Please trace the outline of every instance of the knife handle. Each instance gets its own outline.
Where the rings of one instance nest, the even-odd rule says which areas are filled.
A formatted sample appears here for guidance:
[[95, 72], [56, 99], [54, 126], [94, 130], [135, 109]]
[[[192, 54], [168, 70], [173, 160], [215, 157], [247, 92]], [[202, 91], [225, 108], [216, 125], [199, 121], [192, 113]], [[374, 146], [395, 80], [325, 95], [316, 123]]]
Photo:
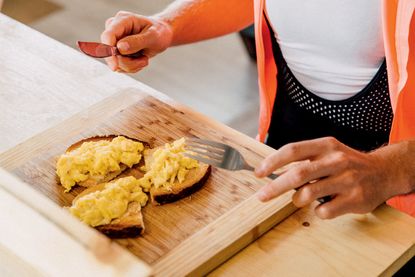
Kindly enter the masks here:
[[144, 53], [143, 55], [142, 50], [141, 50], [137, 52], [132, 54], [125, 55], [121, 55], [121, 56], [133, 58], [139, 58], [144, 56]]

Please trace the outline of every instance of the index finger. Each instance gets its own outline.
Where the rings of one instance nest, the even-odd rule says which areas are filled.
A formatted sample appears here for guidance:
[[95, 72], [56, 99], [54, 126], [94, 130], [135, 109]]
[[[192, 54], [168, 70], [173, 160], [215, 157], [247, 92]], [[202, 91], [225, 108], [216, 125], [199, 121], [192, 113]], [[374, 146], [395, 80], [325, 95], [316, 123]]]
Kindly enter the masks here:
[[318, 139], [302, 141], [288, 144], [283, 146], [274, 153], [265, 158], [257, 168], [256, 167], [255, 173], [257, 177], [263, 177], [267, 176], [273, 172], [277, 169], [282, 167], [290, 163], [298, 161], [303, 161], [308, 159], [312, 159], [320, 155], [333, 147], [333, 144], [338, 143], [334, 138], [318, 138]]
[[[330, 158], [324, 158], [308, 163], [303, 163], [292, 168], [285, 172], [277, 178], [270, 183], [261, 188], [258, 192], [258, 196], [261, 201], [267, 201], [280, 195], [292, 189], [299, 188], [306, 184], [310, 183], [311, 181], [326, 177], [331, 175], [336, 172], [336, 168], [333, 168], [330, 166], [332, 162]], [[311, 185], [314, 189], [322, 183], [316, 184], [315, 183]], [[320, 190], [326, 190], [326, 187], [324, 187]], [[330, 195], [331, 194], [326, 194], [322, 196]]]

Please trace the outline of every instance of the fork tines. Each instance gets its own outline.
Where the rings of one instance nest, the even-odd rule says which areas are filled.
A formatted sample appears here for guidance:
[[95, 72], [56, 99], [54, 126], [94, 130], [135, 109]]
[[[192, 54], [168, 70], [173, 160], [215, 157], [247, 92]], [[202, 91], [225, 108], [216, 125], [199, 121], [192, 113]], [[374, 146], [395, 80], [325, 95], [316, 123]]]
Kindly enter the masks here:
[[186, 138], [186, 142], [189, 143], [199, 144], [199, 145], [215, 147], [215, 148], [222, 149], [224, 150], [224, 146], [226, 146], [226, 145], [222, 143], [209, 140], [192, 137], [193, 138]]
[[226, 150], [223, 145], [223, 144], [212, 141], [205, 140], [201, 139], [192, 138], [186, 139], [186, 144], [185, 148], [189, 150], [185, 155], [189, 157], [211, 165], [218, 166], [222, 163]]

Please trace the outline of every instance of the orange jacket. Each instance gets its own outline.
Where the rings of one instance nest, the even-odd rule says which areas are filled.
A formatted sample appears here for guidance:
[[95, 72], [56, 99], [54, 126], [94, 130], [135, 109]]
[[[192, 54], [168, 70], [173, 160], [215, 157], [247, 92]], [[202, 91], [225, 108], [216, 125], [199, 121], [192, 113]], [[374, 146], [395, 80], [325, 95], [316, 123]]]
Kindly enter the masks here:
[[[414, 14], [415, 8], [415, 0], [382, 0], [382, 12], [383, 32], [385, 44], [385, 52], [387, 64], [390, 94], [394, 117], [390, 138], [390, 144], [409, 139], [415, 138], [415, 18]], [[277, 69], [273, 55], [270, 31], [266, 23], [266, 18], [265, 0], [254, 0], [255, 30], [257, 54], [258, 77], [260, 92], [260, 110], [258, 139], [263, 142], [267, 134], [270, 124], [272, 112], [276, 94], [277, 82], [276, 77]], [[388, 204], [415, 217], [415, 193], [403, 196], [398, 196], [389, 200]]]

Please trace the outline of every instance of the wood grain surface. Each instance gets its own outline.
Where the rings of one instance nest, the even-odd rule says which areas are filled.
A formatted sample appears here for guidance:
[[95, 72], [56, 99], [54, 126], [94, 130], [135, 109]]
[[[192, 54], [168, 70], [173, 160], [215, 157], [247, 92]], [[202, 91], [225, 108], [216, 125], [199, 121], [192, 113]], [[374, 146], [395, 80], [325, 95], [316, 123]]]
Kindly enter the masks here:
[[410, 259], [415, 255], [415, 222], [413, 218], [385, 205], [381, 206], [372, 213], [365, 215], [356, 215], [350, 214], [331, 220], [322, 220], [313, 215], [313, 210], [317, 204], [315, 203], [311, 206], [299, 210], [264, 235], [210, 274], [210, 276], [294, 276], [298, 277], [305, 276], [391, 276], [395, 273]]
[[49, 199], [31, 187], [0, 168], [0, 220], [2, 224], [0, 230], [0, 276], [132, 276], [150, 276], [151, 268], [114, 242], [83, 224]]
[[[59, 197], [59, 188], [53, 179], [55, 190], [46, 187], [41, 180], [52, 181], [52, 160], [68, 145], [86, 135], [105, 130], [99, 126], [116, 130], [109, 122], [112, 117], [120, 118], [119, 112], [151, 95], [161, 101], [163, 110], [166, 104], [188, 115], [192, 114], [194, 122], [199, 122], [191, 134], [213, 130], [209, 138], [219, 133], [226, 137], [225, 142], [241, 146], [244, 154], [250, 152], [244, 148], [252, 149], [258, 155], [250, 155], [250, 161], [255, 163], [269, 152], [268, 148], [211, 119], [192, 111], [153, 89], [124, 75], [111, 72], [104, 65], [84, 55], [0, 14], [0, 48], [5, 55], [0, 55], [0, 98], [2, 107], [0, 111], [0, 166], [24, 176], [36, 189], [63, 206], [71, 197]], [[364, 217], [349, 215], [330, 221], [318, 220], [311, 207], [298, 210], [252, 244], [227, 261], [211, 274], [231, 276], [274, 275], [289, 276], [362, 276], [391, 275], [413, 256], [415, 227], [414, 219], [388, 207], [384, 207]], [[206, 272], [281, 220], [278, 216], [268, 217], [269, 210], [262, 213], [262, 209], [280, 209], [280, 216], [287, 216], [294, 208], [277, 201], [263, 206], [249, 198], [242, 202], [232, 201], [235, 205], [252, 204], [249, 210], [234, 215], [240, 222], [222, 220], [236, 209], [226, 206], [220, 219], [201, 219], [207, 221], [212, 220], [208, 228], [201, 228], [197, 234], [188, 236], [182, 243], [163, 256], [163, 249], [153, 254], [152, 258], [161, 255], [157, 262], [163, 271], [155, 271], [169, 276], [169, 263], [174, 264], [174, 272]], [[212, 235], [214, 223], [229, 224], [214, 230], [232, 230], [230, 241], [224, 238], [218, 240], [223, 246], [208, 240], [200, 240], [204, 255], [180, 252], [192, 247], [191, 240], [198, 234]], [[259, 225], [242, 237], [236, 227], [246, 222]], [[6, 262], [14, 258], [0, 248], [0, 267], [13, 266]], [[25, 233], [15, 232], [3, 237], [5, 241], [14, 241]], [[243, 189], [235, 195], [241, 198], [253, 193], [255, 185], [248, 189]], [[171, 256], [175, 253], [186, 261], [181, 265]], [[245, 182], [250, 182], [251, 174], [242, 173]], [[38, 230], [50, 235], [50, 229], [45, 228]], [[209, 255], [211, 263], [204, 263], [197, 259], [206, 260]], [[37, 249], [24, 244], [28, 251]], [[22, 273], [32, 268], [20, 268]], [[197, 220], [193, 218], [192, 223], [199, 226]], [[208, 183], [205, 189], [211, 189], [212, 184]], [[1, 209], [0, 216], [8, 211]], [[20, 266], [21, 262], [17, 261], [13, 265]], [[178, 114], [173, 114], [173, 118], [180, 118]], [[226, 250], [218, 252], [220, 246]], [[184, 199], [185, 204], [192, 199]], [[164, 140], [166, 131], [162, 130]], [[149, 104], [154, 102], [148, 97]], [[76, 116], [66, 119], [77, 112]], [[160, 121], [164, 127], [166, 121]], [[279, 204], [288, 208], [283, 209]]]
[[[297, 209], [292, 205], [289, 193], [267, 204], [260, 203], [252, 194], [267, 181], [255, 178], [251, 172], [230, 172], [213, 167], [211, 175], [202, 189], [191, 196], [177, 202], [160, 206], [147, 205], [143, 210], [146, 231], [142, 237], [131, 239], [121, 239], [117, 241], [142, 260], [153, 266], [155, 273], [161, 276], [167, 273], [177, 276], [192, 273], [205, 273], [219, 264], [290, 214]], [[55, 127], [0, 155], [0, 165], [9, 170], [61, 206], [69, 206], [75, 196], [84, 189], [77, 187], [70, 193], [64, 193], [63, 187], [59, 185], [55, 172], [57, 157], [64, 152], [69, 145], [81, 139], [98, 135], [118, 134], [145, 141], [154, 147], [184, 137], [200, 137], [225, 142], [238, 148], [250, 164], [255, 165], [267, 154], [273, 150], [244, 135], [225, 127], [219, 129], [201, 116], [189, 110], [174, 108], [166, 103], [149, 96], [144, 96], [138, 91], [130, 89], [111, 97]]]

